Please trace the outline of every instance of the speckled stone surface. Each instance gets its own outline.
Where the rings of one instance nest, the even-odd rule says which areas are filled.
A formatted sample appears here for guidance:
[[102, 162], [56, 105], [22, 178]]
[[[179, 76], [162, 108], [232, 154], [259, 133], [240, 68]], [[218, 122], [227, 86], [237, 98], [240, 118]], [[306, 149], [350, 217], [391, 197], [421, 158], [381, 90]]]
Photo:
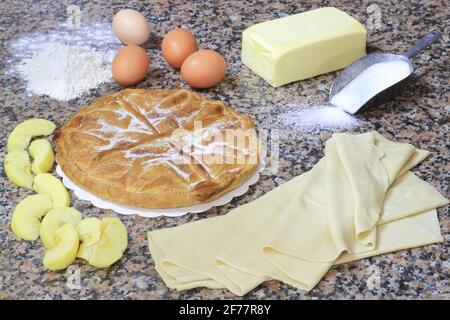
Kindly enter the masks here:
[[[242, 112], [253, 116], [259, 129], [280, 129], [280, 158], [278, 172], [265, 176], [245, 194], [227, 205], [199, 214], [191, 214], [178, 218], [144, 218], [137, 216], [121, 216], [129, 231], [129, 246], [121, 260], [109, 269], [99, 271], [78, 259], [67, 271], [47, 272], [42, 265], [43, 248], [40, 242], [17, 241], [9, 227], [12, 210], [19, 201], [32, 192], [8, 183], [2, 165], [0, 171], [0, 299], [228, 299], [237, 297], [225, 290], [198, 289], [182, 292], [168, 289], [156, 272], [145, 241], [147, 231], [223, 214], [235, 207], [257, 198], [285, 181], [310, 169], [323, 154], [324, 141], [332, 135], [332, 130], [318, 130], [307, 132], [280, 124], [279, 115], [326, 102], [328, 91], [336, 73], [327, 74], [274, 89], [244, 66], [240, 60], [240, 39], [242, 30], [254, 23], [323, 6], [337, 6], [371, 28], [379, 9], [381, 25], [368, 29], [368, 51], [381, 50], [394, 53], [403, 51], [427, 31], [438, 29], [445, 35], [439, 42], [413, 59], [416, 67], [415, 75], [397, 98], [381, 106], [365, 111], [358, 116], [363, 124], [350, 130], [356, 133], [376, 129], [388, 138], [403, 142], [431, 151], [432, 155], [413, 171], [449, 197], [449, 174], [450, 166], [449, 137], [448, 36], [450, 32], [449, 10], [444, 1], [354, 1], [319, 1], [313, 4], [304, 4], [299, 1], [196, 1], [187, 5], [182, 1], [126, 1], [127, 5], [119, 1], [5, 1], [0, 3], [0, 140], [0, 159], [4, 160], [7, 135], [18, 122], [34, 117], [44, 117], [60, 125], [77, 109], [103, 94], [121, 89], [114, 83], [105, 84], [77, 99], [67, 102], [57, 101], [44, 96], [28, 97], [25, 93], [25, 84], [18, 74], [7, 72], [16, 61], [12, 58], [11, 44], [32, 32], [54, 32], [66, 18], [66, 5], [77, 4], [82, 12], [82, 22], [109, 22], [114, 12], [128, 6], [143, 12], [151, 23], [153, 37], [147, 47], [151, 60], [151, 74], [137, 87], [188, 88], [177, 72], [171, 69], [163, 60], [158, 46], [164, 33], [176, 26], [188, 27], [196, 35], [201, 47], [216, 49], [224, 55], [230, 67], [225, 81], [213, 89], [200, 91], [206, 96], [223, 100]], [[370, 258], [333, 268], [311, 292], [306, 293], [276, 281], [266, 282], [244, 297], [253, 299], [450, 299], [450, 220], [448, 207], [438, 211], [445, 242]], [[103, 216], [115, 213], [93, 207], [89, 202], [77, 200], [72, 193], [72, 204], [86, 216]]]

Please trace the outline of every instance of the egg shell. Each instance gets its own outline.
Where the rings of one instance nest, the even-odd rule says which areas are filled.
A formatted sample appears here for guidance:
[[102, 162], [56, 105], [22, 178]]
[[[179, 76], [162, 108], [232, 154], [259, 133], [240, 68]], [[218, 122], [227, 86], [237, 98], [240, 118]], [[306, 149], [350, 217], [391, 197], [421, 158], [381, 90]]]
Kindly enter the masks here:
[[125, 9], [118, 12], [114, 17], [112, 23], [112, 28], [114, 33], [117, 37], [120, 40], [124, 43], [130, 45], [138, 45], [142, 44], [149, 38], [150, 32], [150, 28], [148, 22], [145, 18], [143, 14], [135, 10], [131, 9]]
[[214, 86], [223, 80], [226, 73], [227, 65], [225, 60], [222, 55], [213, 50], [200, 50], [190, 55], [183, 63], [181, 69], [181, 76], [192, 88], [208, 88]]
[[174, 68], [180, 68], [182, 65], [185, 59], [193, 53], [198, 50], [197, 42], [194, 36], [189, 30], [181, 28], [177, 28], [168, 32], [164, 37], [161, 45], [162, 53], [167, 62]]
[[146, 75], [149, 68], [149, 59], [147, 53], [143, 48], [134, 45], [130, 45], [123, 48], [119, 50], [113, 60], [112, 65], [112, 72], [113, 76], [117, 83], [122, 85], [127, 86], [133, 85], [141, 81]]

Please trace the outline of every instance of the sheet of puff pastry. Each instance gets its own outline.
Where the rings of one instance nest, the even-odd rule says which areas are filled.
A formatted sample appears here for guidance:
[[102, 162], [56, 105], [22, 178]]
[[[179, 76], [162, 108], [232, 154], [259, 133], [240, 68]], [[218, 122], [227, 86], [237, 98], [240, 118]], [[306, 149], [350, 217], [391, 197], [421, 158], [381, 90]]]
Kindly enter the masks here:
[[238, 295], [243, 295], [266, 280], [276, 279], [304, 290], [311, 290], [333, 265], [375, 255], [442, 241], [440, 230], [435, 208], [445, 205], [449, 202], [430, 185], [408, 171], [427, 157], [429, 153], [409, 145], [389, 141], [375, 132], [357, 135], [336, 134], [326, 142], [325, 155], [312, 170], [289, 181], [254, 201], [233, 210], [226, 215], [202, 220], [173, 228], [153, 231], [148, 233], [149, 248], [157, 270], [169, 288], [184, 290], [196, 287], [226, 288]]

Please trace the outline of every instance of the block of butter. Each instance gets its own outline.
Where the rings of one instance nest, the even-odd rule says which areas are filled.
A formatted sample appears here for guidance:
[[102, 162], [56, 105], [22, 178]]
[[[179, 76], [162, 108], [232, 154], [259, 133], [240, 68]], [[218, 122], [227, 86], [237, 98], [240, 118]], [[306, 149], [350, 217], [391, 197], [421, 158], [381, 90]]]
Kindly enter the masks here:
[[242, 37], [242, 62], [273, 86], [277, 87], [291, 82], [308, 78], [343, 68], [359, 58], [365, 55], [366, 41], [366, 31], [362, 24], [344, 12], [332, 7], [325, 7], [273, 20], [253, 25], [244, 31]]

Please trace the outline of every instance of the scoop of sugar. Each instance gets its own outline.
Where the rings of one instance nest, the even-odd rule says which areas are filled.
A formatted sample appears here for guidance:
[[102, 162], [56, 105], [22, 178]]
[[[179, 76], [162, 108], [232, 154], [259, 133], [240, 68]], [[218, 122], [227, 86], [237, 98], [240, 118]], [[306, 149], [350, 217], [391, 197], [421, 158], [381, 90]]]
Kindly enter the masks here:
[[342, 89], [338, 93], [334, 95], [330, 101], [331, 104], [340, 108], [351, 114], [353, 114], [358, 111], [361, 107], [377, 94], [406, 78], [411, 72], [409, 64], [403, 61], [399, 61], [391, 61], [376, 63], [367, 68], [351, 81]]

